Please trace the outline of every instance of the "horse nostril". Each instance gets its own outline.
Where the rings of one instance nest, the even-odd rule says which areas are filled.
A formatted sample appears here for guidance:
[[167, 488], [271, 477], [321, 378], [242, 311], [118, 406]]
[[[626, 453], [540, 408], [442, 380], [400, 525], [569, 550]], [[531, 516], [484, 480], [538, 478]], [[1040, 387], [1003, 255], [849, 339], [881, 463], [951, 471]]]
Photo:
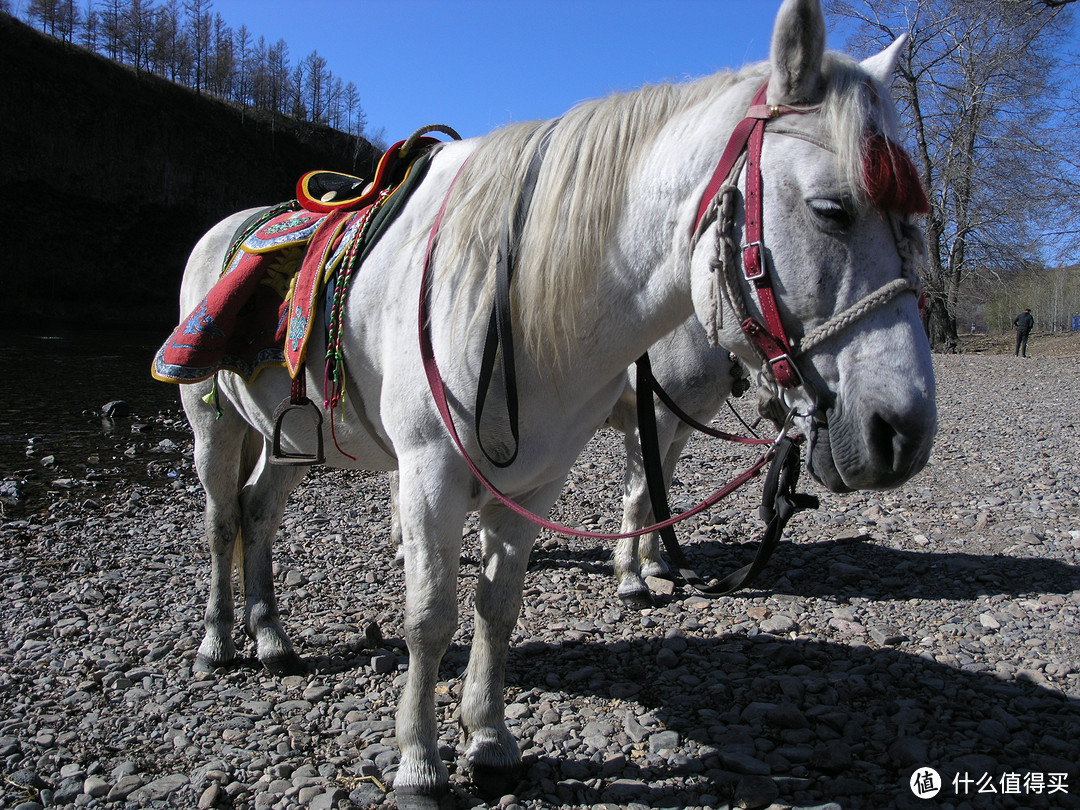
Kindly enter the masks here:
[[868, 448], [872, 457], [880, 460], [881, 467], [897, 472], [902, 460], [897, 457], [902, 455], [903, 437], [888, 420], [876, 413], [871, 419], [867, 433]]

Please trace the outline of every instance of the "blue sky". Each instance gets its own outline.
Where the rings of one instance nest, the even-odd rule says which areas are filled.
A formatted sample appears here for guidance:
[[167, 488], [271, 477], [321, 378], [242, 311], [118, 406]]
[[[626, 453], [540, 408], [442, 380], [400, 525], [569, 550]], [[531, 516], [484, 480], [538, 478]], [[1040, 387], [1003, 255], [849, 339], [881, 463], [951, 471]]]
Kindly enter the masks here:
[[[465, 137], [480, 135], [509, 122], [558, 116], [577, 102], [654, 82], [683, 80], [767, 58], [773, 21], [781, 0], [410, 0], [214, 0], [212, 9], [235, 29], [245, 24], [254, 37], [287, 41], [293, 65], [316, 49], [336, 77], [357, 84], [371, 134], [384, 127], [387, 143], [402, 139], [419, 127], [433, 122], [452, 125]], [[830, 39], [831, 48], [843, 45]]]

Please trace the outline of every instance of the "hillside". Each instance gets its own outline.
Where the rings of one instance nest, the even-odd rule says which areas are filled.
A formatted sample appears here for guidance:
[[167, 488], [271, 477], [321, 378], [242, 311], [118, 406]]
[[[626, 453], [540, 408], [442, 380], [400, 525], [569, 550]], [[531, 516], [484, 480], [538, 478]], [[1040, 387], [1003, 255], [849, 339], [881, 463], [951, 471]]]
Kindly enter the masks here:
[[0, 95], [0, 218], [8, 235], [3, 261], [8, 324], [165, 327], [175, 322], [179, 281], [186, 255], [201, 234], [224, 215], [248, 207], [291, 199], [297, 178], [310, 169], [321, 168], [366, 174], [372, 165], [373, 148], [364, 141], [327, 128], [275, 116], [258, 115], [116, 63], [41, 34], [9, 16], [0, 13], [0, 75], [6, 77]]

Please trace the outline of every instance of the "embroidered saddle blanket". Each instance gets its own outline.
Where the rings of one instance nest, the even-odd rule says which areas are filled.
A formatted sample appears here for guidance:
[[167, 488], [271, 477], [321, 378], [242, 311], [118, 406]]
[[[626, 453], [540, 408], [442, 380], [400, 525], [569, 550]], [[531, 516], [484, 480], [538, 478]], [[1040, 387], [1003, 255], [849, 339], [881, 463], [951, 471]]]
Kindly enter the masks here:
[[[333, 172], [312, 172], [299, 179], [296, 199], [260, 213], [244, 224], [227, 255], [221, 277], [195, 309], [182, 320], [156, 354], [151, 372], [158, 381], [185, 384], [204, 380], [223, 370], [233, 371], [250, 383], [267, 366], [286, 366], [295, 379], [305, 359], [308, 342], [335, 274], [345, 265], [359, 266], [425, 174], [432, 150], [425, 148], [405, 161], [398, 153], [404, 141], [395, 144], [383, 157], [371, 183]], [[422, 137], [416, 145], [429, 148], [440, 141]]]

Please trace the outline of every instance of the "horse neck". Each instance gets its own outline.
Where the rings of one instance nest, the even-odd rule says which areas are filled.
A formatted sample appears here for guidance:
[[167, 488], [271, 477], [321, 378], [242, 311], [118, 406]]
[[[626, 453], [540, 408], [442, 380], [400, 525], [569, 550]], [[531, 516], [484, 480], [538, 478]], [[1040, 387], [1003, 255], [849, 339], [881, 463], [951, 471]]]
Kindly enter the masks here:
[[749, 100], [759, 83], [756, 78], [732, 86], [720, 96], [679, 115], [662, 129], [629, 180], [626, 204], [601, 271], [596, 322], [588, 352], [594, 352], [597, 344], [610, 346], [617, 359], [613, 363], [626, 365], [694, 314], [691, 268], [691, 232], [702, 189], [720, 156], [728, 136], [745, 111], [744, 95]]

